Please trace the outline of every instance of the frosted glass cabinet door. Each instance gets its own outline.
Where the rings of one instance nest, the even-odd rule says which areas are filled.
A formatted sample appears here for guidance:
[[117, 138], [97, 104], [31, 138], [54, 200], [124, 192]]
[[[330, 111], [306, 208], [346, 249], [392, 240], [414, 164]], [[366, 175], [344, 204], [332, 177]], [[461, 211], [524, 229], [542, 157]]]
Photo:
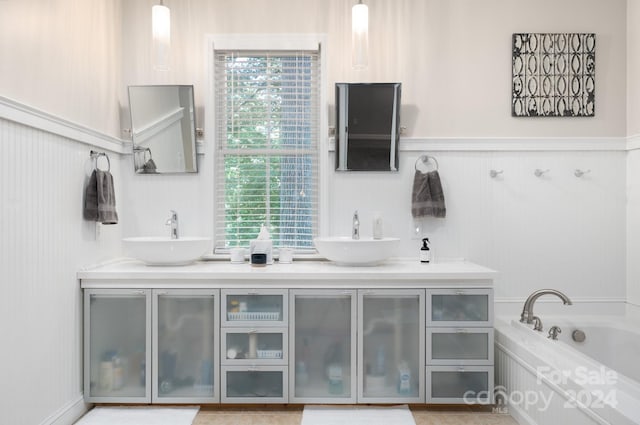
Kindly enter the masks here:
[[217, 375], [218, 331], [218, 290], [153, 290], [153, 346], [153, 402], [172, 403], [207, 403], [219, 401], [219, 396], [216, 390]]
[[221, 293], [222, 299], [222, 327], [239, 326], [237, 327], [259, 326], [269, 327], [278, 326], [287, 326], [288, 322], [287, 311], [287, 291], [278, 289], [241, 290], [229, 289], [223, 289]]
[[279, 364], [286, 365], [288, 360], [287, 355], [288, 347], [287, 328], [223, 328], [221, 342], [221, 363], [227, 365], [257, 365]]
[[424, 387], [423, 383], [424, 369], [424, 290], [358, 290], [358, 373], [359, 379], [358, 402], [424, 402]]
[[471, 327], [475, 326], [492, 327], [493, 323], [493, 294], [492, 289], [464, 289], [441, 289], [427, 290], [427, 326]]
[[286, 366], [253, 366], [249, 367], [237, 366], [222, 366], [221, 371], [222, 379], [221, 383], [222, 399], [222, 403], [287, 403], [287, 377]]
[[427, 403], [489, 404], [493, 403], [493, 396], [492, 391], [494, 387], [494, 368], [491, 366], [476, 366], [462, 367], [440, 366], [429, 366], [427, 369]]
[[94, 290], [85, 289], [84, 296], [84, 396], [87, 402], [132, 402], [147, 403], [151, 402], [150, 380], [151, 351], [151, 292], [147, 290]]
[[289, 369], [292, 376], [290, 380], [290, 402], [345, 403], [354, 403], [356, 399], [355, 359], [356, 351], [355, 329], [356, 317], [356, 290], [292, 290], [290, 294], [291, 310], [293, 319], [290, 332], [290, 362]]
[[493, 344], [493, 328], [431, 328], [427, 330], [427, 363], [431, 365], [493, 365], [494, 357]]

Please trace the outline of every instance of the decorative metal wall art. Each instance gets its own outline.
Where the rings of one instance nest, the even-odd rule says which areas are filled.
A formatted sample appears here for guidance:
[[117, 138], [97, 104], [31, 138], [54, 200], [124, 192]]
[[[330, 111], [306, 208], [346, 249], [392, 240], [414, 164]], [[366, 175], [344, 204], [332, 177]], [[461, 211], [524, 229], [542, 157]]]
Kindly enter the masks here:
[[517, 33], [512, 35], [512, 117], [587, 117], [594, 116], [595, 106], [595, 33]]

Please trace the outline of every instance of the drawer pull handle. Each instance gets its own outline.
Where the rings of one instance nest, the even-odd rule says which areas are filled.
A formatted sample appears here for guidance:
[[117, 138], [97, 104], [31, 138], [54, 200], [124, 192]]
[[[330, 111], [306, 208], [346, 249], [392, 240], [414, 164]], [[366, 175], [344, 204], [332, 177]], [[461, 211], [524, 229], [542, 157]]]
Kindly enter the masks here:
[[469, 333], [468, 332], [468, 330], [464, 329], [456, 329], [456, 333], [463, 334]]
[[465, 372], [465, 368], [461, 367], [459, 369], [458, 367], [458, 372]]
[[247, 332], [249, 334], [256, 334], [258, 331], [256, 329], [252, 329]]
[[259, 293], [254, 291], [249, 292], [247, 294], [251, 296], [255, 296], [259, 295]]
[[465, 295], [466, 293], [467, 292], [460, 290], [455, 291], [455, 294], [458, 295]]
[[256, 372], [260, 370], [261, 369], [257, 366], [253, 365], [249, 367], [248, 366], [248, 371], [252, 372]]

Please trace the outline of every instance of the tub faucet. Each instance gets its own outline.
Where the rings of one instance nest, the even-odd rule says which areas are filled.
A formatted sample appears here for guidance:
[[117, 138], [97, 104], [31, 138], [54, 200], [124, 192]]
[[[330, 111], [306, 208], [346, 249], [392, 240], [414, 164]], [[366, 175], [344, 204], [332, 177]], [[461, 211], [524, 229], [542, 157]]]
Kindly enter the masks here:
[[359, 219], [358, 212], [356, 209], [353, 216], [352, 225], [352, 239], [357, 240], [360, 238], [359, 227], [360, 223]]
[[538, 316], [533, 316], [533, 323], [534, 325], [533, 330], [541, 332], [543, 331], [543, 324], [541, 320]]
[[562, 300], [565, 305], [572, 305], [571, 301], [566, 295], [559, 291], [554, 289], [542, 289], [532, 293], [526, 300], [521, 314], [520, 322], [529, 324], [534, 323], [534, 318], [533, 307], [535, 302], [540, 296], [548, 294], [558, 296]]
[[548, 338], [553, 340], [557, 340], [558, 339], [558, 335], [562, 332], [561, 328], [558, 326], [552, 326], [549, 330], [548, 334]]
[[176, 211], [171, 209], [170, 214], [170, 215], [165, 224], [172, 227], [171, 228], [170, 233], [171, 239], [177, 239], [179, 238], [178, 223], [178, 216]]

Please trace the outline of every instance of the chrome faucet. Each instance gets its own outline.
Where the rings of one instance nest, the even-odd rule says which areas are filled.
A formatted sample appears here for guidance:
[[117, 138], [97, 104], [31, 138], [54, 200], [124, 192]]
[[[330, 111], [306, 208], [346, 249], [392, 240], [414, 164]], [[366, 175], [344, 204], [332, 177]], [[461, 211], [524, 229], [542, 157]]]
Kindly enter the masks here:
[[[534, 318], [533, 307], [535, 302], [540, 296], [548, 294], [558, 296], [562, 300], [564, 305], [572, 305], [571, 301], [566, 295], [559, 291], [554, 289], [542, 289], [532, 293], [526, 300], [521, 314], [520, 322], [529, 324], [534, 323]], [[541, 328], [535, 330], [542, 330], [541, 322], [539, 318], [538, 319], [535, 326]]]
[[358, 212], [356, 209], [353, 216], [352, 225], [352, 239], [357, 240], [360, 238], [359, 227], [360, 223], [359, 219]]
[[174, 210], [170, 210], [170, 216], [167, 220], [165, 224], [168, 226], [171, 226], [171, 232], [170, 230], [171, 239], [177, 239], [179, 238], [179, 234], [178, 217], [177, 212]]

